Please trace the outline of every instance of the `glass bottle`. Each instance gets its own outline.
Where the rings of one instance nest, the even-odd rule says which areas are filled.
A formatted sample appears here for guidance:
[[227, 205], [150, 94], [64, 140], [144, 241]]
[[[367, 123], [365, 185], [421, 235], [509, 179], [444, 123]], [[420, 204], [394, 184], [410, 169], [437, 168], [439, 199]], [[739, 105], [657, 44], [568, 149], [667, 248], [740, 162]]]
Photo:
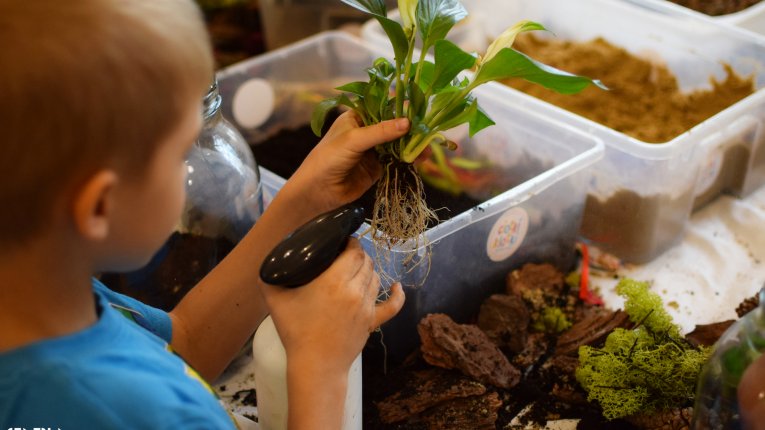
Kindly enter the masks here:
[[172, 309], [188, 291], [219, 263], [247, 233], [263, 211], [262, 187], [256, 162], [246, 141], [233, 125], [223, 117], [220, 111], [221, 99], [218, 89], [217, 82], [213, 82], [203, 101], [204, 123], [197, 141], [190, 151], [186, 163], [188, 169], [185, 207], [175, 231], [146, 267], [134, 272], [119, 274], [104, 274], [101, 278], [106, 285], [117, 291], [136, 298], [148, 304], [166, 310]]
[[765, 287], [759, 291], [759, 305], [732, 325], [720, 338], [714, 346], [714, 352], [702, 370], [698, 381], [692, 429], [756, 429], [765, 423], [765, 340]]

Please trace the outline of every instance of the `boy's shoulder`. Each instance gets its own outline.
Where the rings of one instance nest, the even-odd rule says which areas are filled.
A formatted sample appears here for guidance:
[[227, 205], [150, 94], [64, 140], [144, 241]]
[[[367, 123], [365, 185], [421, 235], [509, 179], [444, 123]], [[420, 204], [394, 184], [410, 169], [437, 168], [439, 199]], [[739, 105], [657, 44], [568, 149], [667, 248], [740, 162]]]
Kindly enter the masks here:
[[0, 367], [11, 371], [0, 373], [0, 425], [13, 427], [92, 428], [177, 428], [180, 424], [184, 428], [197, 428], [191, 422], [202, 428], [232, 428], [232, 422], [207, 384], [182, 360], [171, 352], [170, 347], [160, 338], [146, 333], [137, 325], [108, 305], [99, 293], [102, 309], [99, 320], [94, 326], [73, 335], [41, 342], [0, 355]]

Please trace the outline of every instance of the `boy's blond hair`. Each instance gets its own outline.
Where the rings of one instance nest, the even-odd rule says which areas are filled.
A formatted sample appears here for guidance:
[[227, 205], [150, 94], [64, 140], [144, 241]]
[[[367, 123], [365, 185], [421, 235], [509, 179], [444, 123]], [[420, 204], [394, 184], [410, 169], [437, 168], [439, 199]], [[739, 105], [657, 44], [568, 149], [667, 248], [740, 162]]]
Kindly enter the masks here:
[[156, 146], [179, 122], [191, 103], [199, 103], [213, 76], [213, 62], [210, 44], [201, 14], [192, 0], [0, 0], [0, 246], [6, 247], [30, 238], [46, 224], [54, 200], [101, 168], [113, 167], [140, 174], [142, 165], [147, 164]]

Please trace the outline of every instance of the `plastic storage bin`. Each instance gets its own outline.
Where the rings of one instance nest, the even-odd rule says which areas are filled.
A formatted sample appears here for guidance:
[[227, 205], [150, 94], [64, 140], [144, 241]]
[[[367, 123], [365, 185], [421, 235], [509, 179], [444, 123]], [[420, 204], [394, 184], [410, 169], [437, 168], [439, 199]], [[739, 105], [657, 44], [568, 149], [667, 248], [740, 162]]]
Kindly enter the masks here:
[[652, 0], [655, 1], [667, 1], [669, 7], [674, 8], [681, 9], [692, 14], [697, 14], [721, 23], [732, 24], [760, 34], [765, 35], [765, 2], [761, 1], [738, 12], [717, 16], [710, 16], [698, 11], [664, 0]]
[[[363, 13], [336, 0], [260, 0], [259, 5], [262, 16], [261, 20], [265, 33], [265, 41], [269, 49], [273, 49], [284, 46], [321, 31], [335, 29], [347, 23], [362, 23], [368, 16]], [[395, 0], [385, 0], [387, 5], [396, 5]]]
[[[500, 166], [521, 176], [517, 185], [499, 195], [428, 230], [425, 235], [431, 250], [430, 260], [411, 269], [403, 265], [404, 252], [395, 249], [388, 260], [379, 260], [379, 269], [403, 282], [407, 298], [403, 311], [381, 328], [389, 357], [401, 358], [418, 345], [417, 322], [428, 313], [443, 312], [462, 322], [476, 314], [481, 302], [490, 295], [504, 290], [504, 280], [509, 271], [529, 262], [550, 262], [565, 270], [571, 268], [575, 260], [575, 244], [584, 206], [587, 175], [582, 173], [603, 156], [603, 144], [598, 139], [567, 125], [504, 102], [487, 90], [474, 93], [484, 109], [498, 124], [477, 134], [469, 145], [475, 152], [489, 155]], [[225, 69], [218, 76], [221, 91], [227, 104], [222, 107], [234, 119], [239, 118], [241, 131], [252, 142], [261, 141], [280, 128], [308, 124], [312, 109], [319, 100], [314, 93], [334, 94], [333, 88], [342, 83], [365, 78], [365, 68], [381, 54], [359, 40], [341, 33], [328, 32]], [[269, 88], [262, 97], [250, 93], [251, 99], [274, 100], [267, 117], [258, 111], [261, 122], [253, 121], [250, 114], [236, 111], [247, 103], [239, 103], [237, 93], [247, 90], [255, 78], [257, 82], [268, 82]], [[266, 190], [281, 187], [285, 179], [263, 169], [262, 181]], [[366, 250], [373, 254], [375, 249], [366, 235], [361, 241]], [[426, 256], [426, 246], [416, 249], [418, 257]], [[313, 96], [307, 96], [306, 88], [311, 88]], [[369, 226], [364, 224], [359, 231], [365, 231]]]
[[[583, 235], [599, 247], [633, 263], [648, 262], [681, 240], [684, 228], [692, 209], [699, 208], [724, 191], [743, 196], [765, 183], [765, 135], [762, 123], [765, 116], [765, 92], [759, 91], [664, 144], [649, 144], [525, 94], [520, 103], [517, 97], [508, 99], [514, 104], [523, 103], [525, 108], [566, 123], [601, 138], [606, 145], [605, 158], [594, 167], [582, 229]], [[539, 21], [561, 39], [584, 41], [600, 36], [634, 54], [661, 59], [675, 75], [683, 92], [710, 87], [709, 77], [725, 78], [723, 63], [727, 63], [740, 75], [754, 75], [757, 90], [765, 86], [765, 41], [748, 32], [688, 13], [685, 9], [665, 1], [557, 0], [519, 1], [490, 0], [462, 0], [470, 14], [455, 40], [473, 50], [477, 39], [487, 43], [520, 19]], [[388, 47], [389, 43], [376, 22], [370, 21], [363, 27], [363, 37], [377, 46]], [[516, 90], [497, 83], [487, 84], [498, 94], [518, 94]]]

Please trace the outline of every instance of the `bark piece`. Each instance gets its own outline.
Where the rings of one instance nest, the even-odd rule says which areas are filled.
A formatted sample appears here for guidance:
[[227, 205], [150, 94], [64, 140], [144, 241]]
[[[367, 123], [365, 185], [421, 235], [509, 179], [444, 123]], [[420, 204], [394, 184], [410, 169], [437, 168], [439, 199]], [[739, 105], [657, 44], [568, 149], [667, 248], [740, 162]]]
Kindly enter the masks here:
[[491, 392], [480, 396], [475, 396], [451, 401], [428, 410], [422, 417], [429, 430], [454, 430], [495, 429], [495, 424], [498, 418], [498, 411], [502, 404], [497, 392]]
[[483, 331], [474, 325], [466, 325], [458, 324], [445, 314], [430, 314], [423, 318], [417, 327], [422, 342], [421, 349], [425, 361], [432, 365], [448, 369], [458, 369], [466, 375], [486, 384], [509, 389], [520, 381], [520, 372], [512, 366], [505, 356]]
[[488, 297], [481, 306], [478, 317], [478, 325], [496, 345], [513, 353], [519, 353], [525, 348], [528, 331], [528, 326], [530, 321], [529, 310], [521, 297], [502, 294], [498, 294]]
[[736, 320], [728, 320], [720, 322], [702, 325], [696, 325], [694, 330], [686, 335], [686, 339], [695, 346], [703, 345], [704, 346], [712, 346], [720, 337]]
[[627, 417], [627, 421], [639, 428], [646, 430], [689, 430], [693, 413], [693, 407], [687, 407], [685, 408], [675, 408], [663, 411], [655, 412], [648, 414], [640, 414]]
[[440, 403], [458, 398], [480, 395], [486, 393], [486, 387], [482, 384], [466, 377], [457, 372], [436, 368], [430, 368], [425, 370], [412, 372], [400, 391], [376, 403], [381, 421], [387, 424], [410, 419], [414, 416]]
[[759, 294], [754, 295], [754, 296], [747, 298], [741, 303], [740, 303], [736, 309], [736, 312], [739, 318], [743, 317], [745, 315], [759, 306]]
[[532, 264], [530, 263], [525, 265], [520, 269], [511, 272], [507, 277], [506, 281], [507, 293], [510, 295], [516, 295], [520, 296], [523, 290], [532, 290], [536, 289], [549, 290], [553, 290], [559, 292], [563, 289], [565, 282], [564, 275], [552, 265], [547, 263], [543, 264]]
[[536, 364], [539, 360], [548, 350], [550, 346], [550, 342], [547, 336], [543, 333], [530, 333], [527, 338], [526, 344], [520, 354], [513, 358], [513, 364], [521, 369], [525, 369]]
[[591, 308], [588, 315], [581, 320], [573, 325], [570, 329], [562, 334], [558, 339], [555, 353], [559, 355], [571, 354], [577, 352], [579, 347], [585, 345], [592, 345], [602, 341], [616, 328], [620, 327], [625, 328], [631, 325], [628, 314], [620, 310], [614, 311], [610, 311], [600, 308]]

